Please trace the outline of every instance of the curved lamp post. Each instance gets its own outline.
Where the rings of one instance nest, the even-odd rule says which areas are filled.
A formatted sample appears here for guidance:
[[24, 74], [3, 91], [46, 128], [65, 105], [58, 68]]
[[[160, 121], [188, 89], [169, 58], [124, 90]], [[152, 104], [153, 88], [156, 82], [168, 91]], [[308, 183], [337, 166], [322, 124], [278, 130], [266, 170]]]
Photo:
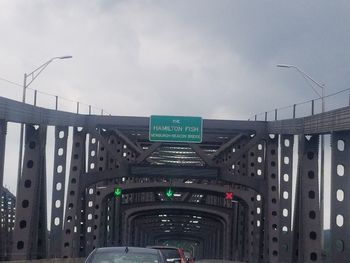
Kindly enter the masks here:
[[[58, 57], [54, 57], [38, 67], [28, 74], [26, 73], [24, 74], [23, 91], [22, 102], [25, 103], [26, 97], [26, 91], [28, 87], [40, 74], [52, 61], [59, 59], [69, 59], [73, 57], [71, 56], [62, 56]], [[19, 158], [18, 165], [17, 186], [17, 190], [20, 181], [22, 168], [22, 164], [23, 144], [23, 140], [24, 126], [22, 122], [20, 132]], [[29, 76], [30, 78], [28, 82], [28, 80]]]

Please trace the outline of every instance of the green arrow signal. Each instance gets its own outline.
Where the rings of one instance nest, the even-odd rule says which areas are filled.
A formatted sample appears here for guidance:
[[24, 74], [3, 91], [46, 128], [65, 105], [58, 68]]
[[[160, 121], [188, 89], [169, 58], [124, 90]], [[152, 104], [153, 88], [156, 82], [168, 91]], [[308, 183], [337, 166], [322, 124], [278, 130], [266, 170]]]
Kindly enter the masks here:
[[116, 197], [120, 197], [122, 193], [122, 191], [120, 187], [116, 187], [114, 190], [114, 196]]
[[174, 193], [172, 189], [170, 187], [166, 192], [166, 196], [169, 198], [173, 197]]

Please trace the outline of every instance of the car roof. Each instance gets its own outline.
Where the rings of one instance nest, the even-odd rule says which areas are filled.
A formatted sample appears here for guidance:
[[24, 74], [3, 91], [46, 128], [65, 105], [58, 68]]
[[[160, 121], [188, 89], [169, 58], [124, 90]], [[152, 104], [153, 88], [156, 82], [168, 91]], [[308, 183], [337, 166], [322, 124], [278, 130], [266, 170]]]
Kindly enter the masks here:
[[159, 249], [175, 249], [173, 250], [177, 249], [175, 250], [180, 249], [181, 249], [181, 248], [170, 246], [166, 246], [158, 245], [160, 246], [154, 245], [156, 246], [149, 246], [150, 248]]
[[124, 246], [122, 247], [109, 247], [97, 248], [96, 247], [95, 252], [101, 253], [116, 252], [123, 252], [127, 250], [128, 250], [128, 254], [129, 252], [144, 253], [156, 254], [159, 252], [155, 249], [151, 248], [131, 247], [128, 247]]

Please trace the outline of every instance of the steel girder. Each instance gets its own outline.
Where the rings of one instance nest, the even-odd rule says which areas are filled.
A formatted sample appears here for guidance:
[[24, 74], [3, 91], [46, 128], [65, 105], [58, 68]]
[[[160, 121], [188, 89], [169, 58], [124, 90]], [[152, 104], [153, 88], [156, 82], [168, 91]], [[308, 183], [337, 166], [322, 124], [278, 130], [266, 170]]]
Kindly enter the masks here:
[[[93, 185], [87, 188], [86, 188], [84, 193], [85, 195], [85, 223], [84, 221], [86, 232], [86, 241], [84, 249], [86, 254], [92, 251], [93, 243], [93, 232], [92, 230], [94, 226], [94, 217], [92, 216], [94, 212], [94, 206], [96, 198], [96, 185]], [[98, 167], [101, 167], [100, 161], [97, 159], [99, 154], [101, 157], [101, 145], [98, 144], [98, 141], [94, 135], [89, 134], [88, 139], [88, 164], [87, 171], [92, 172], [97, 171]]]
[[278, 254], [279, 246], [279, 227], [280, 229], [279, 220], [279, 201], [278, 188], [279, 184], [278, 173], [278, 144], [279, 140], [278, 136], [274, 135], [270, 135], [266, 142], [266, 171], [267, 189], [265, 197], [266, 201], [265, 200], [266, 209], [264, 210], [265, 214], [265, 230], [267, 234], [265, 237], [265, 245], [267, 245], [264, 252], [266, 260], [268, 258], [268, 262], [275, 263], [279, 263], [279, 252]]
[[85, 167], [85, 139], [86, 133], [82, 130], [78, 131], [78, 128], [74, 128], [73, 135], [73, 142], [70, 169], [69, 182], [68, 186], [67, 195], [66, 207], [62, 241], [62, 254], [64, 258], [73, 257], [80, 257], [80, 246], [81, 218], [82, 203], [81, 196], [79, 193], [79, 184], [80, 174], [84, 173]]
[[5, 230], [7, 233], [7, 229], [5, 227], [5, 222], [3, 222], [3, 220], [7, 221], [7, 218], [5, 218], [5, 204], [3, 204], [4, 201], [2, 200], [5, 192], [3, 192], [3, 180], [4, 172], [5, 154], [6, 135], [7, 131], [7, 122], [4, 120], [0, 120], [0, 173], [0, 205], [1, 203], [0, 218], [1, 222], [0, 223], [0, 260], [4, 260], [7, 253], [6, 252], [6, 240], [4, 239], [5, 235]]
[[46, 242], [47, 238], [46, 231], [46, 169], [45, 155], [46, 135], [46, 126], [35, 127], [31, 125], [26, 125], [25, 130], [25, 144], [22, 175], [18, 186], [17, 193], [22, 193], [17, 197], [16, 208], [16, 220], [13, 238], [12, 259], [29, 259], [46, 258], [46, 251], [47, 253]]
[[[189, 192], [193, 192], [207, 194], [219, 194], [223, 197], [226, 192], [233, 192], [236, 198], [247, 204], [251, 202], [251, 198], [255, 197], [256, 193], [252, 190], [248, 188], [244, 188], [237, 186], [224, 185], [206, 184], [202, 184], [192, 183], [190, 184], [182, 182], [172, 182], [171, 187], [180, 191]], [[97, 195], [101, 198], [104, 198], [108, 195], [112, 195], [115, 187], [117, 185], [121, 187], [123, 193], [127, 194], [141, 192], [148, 192], [161, 191], [165, 189], [170, 187], [169, 183], [159, 182], [139, 182], [134, 183], [123, 183], [101, 187], [96, 190], [100, 193]]]
[[52, 200], [51, 209], [51, 218], [50, 249], [50, 257], [56, 258], [61, 256], [62, 231], [64, 220], [63, 216], [63, 212], [65, 193], [64, 189], [65, 187], [67, 150], [68, 128], [64, 127], [56, 126], [55, 129], [54, 170], [53, 177]]
[[[0, 162], [2, 165], [0, 165], [0, 198], [2, 195], [3, 180], [4, 172], [4, 166], [3, 164], [5, 163], [5, 146], [6, 142], [7, 126], [7, 122], [4, 120], [0, 120]], [[0, 244], [1, 242], [1, 236], [0, 238]]]
[[[148, 164], [156, 161], [159, 155], [165, 163], [178, 155], [174, 153], [170, 156], [161, 155], [172, 147], [184, 147], [187, 153], [182, 155], [186, 161], [194, 157], [197, 165], [219, 168], [220, 172], [217, 183], [237, 184], [257, 190], [247, 202], [248, 207], [239, 206], [231, 208], [237, 216], [237, 224], [232, 227], [239, 234], [231, 240], [240, 248], [232, 257], [244, 258], [252, 262], [266, 260], [270, 257], [273, 261], [290, 262], [293, 256], [292, 262], [320, 262], [321, 258], [320, 237], [320, 215], [317, 197], [319, 193], [317, 175], [318, 138], [319, 134], [332, 133], [332, 173], [338, 175], [332, 177], [332, 238], [334, 242], [332, 261], [342, 261], [348, 254], [347, 238], [343, 235], [348, 228], [347, 217], [348, 210], [345, 185], [347, 176], [339, 175], [347, 172], [347, 148], [338, 147], [339, 141], [347, 143], [350, 126], [350, 107], [299, 119], [273, 122], [257, 122], [204, 120], [204, 142], [200, 145], [174, 145], [148, 142], [148, 118], [97, 116], [87, 116], [67, 113], [39, 108], [5, 99], [0, 97], [0, 118], [5, 122], [9, 121], [40, 125], [40, 129], [48, 125], [53, 125], [60, 129], [66, 129], [70, 126], [83, 127], [82, 136], [88, 136], [95, 139], [98, 146], [94, 149], [89, 141], [89, 155], [94, 151], [97, 158], [88, 157], [87, 162], [89, 169], [81, 168], [75, 181], [70, 177], [67, 207], [74, 208], [74, 219], [74, 224], [70, 225], [72, 220], [62, 216], [62, 193], [56, 189], [53, 211], [57, 216], [52, 219], [65, 224], [62, 239], [74, 244], [65, 255], [84, 255], [84, 245], [88, 239], [87, 251], [95, 242], [95, 230], [96, 222], [114, 227], [117, 221], [106, 220], [107, 215], [122, 213], [110, 198], [100, 208], [94, 193], [98, 192], [97, 187], [107, 186], [115, 183], [125, 175], [127, 183], [140, 181], [140, 178], [128, 178], [128, 167], [132, 164]], [[25, 227], [23, 221], [36, 222], [36, 218], [40, 217], [42, 222], [44, 211], [30, 211], [23, 220], [25, 207], [19, 207], [17, 214], [14, 245], [30, 254], [22, 253], [22, 258], [39, 257], [38, 252], [45, 254], [46, 248], [37, 249], [37, 236], [44, 236], [37, 225]], [[30, 189], [18, 188], [18, 207], [25, 199], [31, 204], [43, 204], [45, 195], [42, 181], [43, 173], [39, 171], [31, 183]], [[292, 135], [298, 135], [301, 140], [299, 146], [298, 173], [296, 195], [291, 190], [293, 149], [283, 144], [286, 139], [293, 145]], [[128, 201], [156, 200], [150, 193], [133, 192], [127, 195]], [[44, 150], [34, 150], [32, 155], [26, 148], [25, 162], [31, 158], [44, 163]], [[63, 155], [69, 150], [58, 146], [58, 140], [55, 146], [55, 166], [65, 165], [64, 161], [59, 162], [59, 149], [63, 148]], [[39, 167], [28, 168], [24, 165], [21, 182], [25, 182], [30, 173]], [[295, 197], [294, 224], [291, 227], [291, 202]], [[268, 233], [269, 238], [264, 247], [257, 237]], [[66, 236], [72, 226], [75, 226], [79, 237]], [[35, 134], [41, 145], [45, 145], [44, 133]], [[34, 244], [26, 244], [26, 239], [31, 228]], [[74, 182], [78, 185], [76, 197], [70, 197]], [[270, 133], [275, 134], [277, 141], [272, 141], [266, 136]], [[277, 147], [280, 154], [272, 156], [270, 150]], [[209, 196], [208, 201], [219, 204], [215, 196]], [[97, 181], [88, 179], [89, 175], [101, 176]], [[51, 247], [57, 247], [59, 241], [51, 239]], [[63, 182], [54, 176], [55, 186]], [[102, 210], [104, 219], [95, 218]], [[304, 141], [305, 133], [313, 136]], [[120, 142], [119, 146], [112, 143], [113, 139]], [[88, 233], [83, 232], [89, 227], [93, 230]], [[85, 164], [83, 154], [79, 161]], [[191, 195], [187, 195], [186, 201], [191, 201]], [[74, 173], [71, 163], [70, 176]], [[84, 151], [88, 152], [82, 139]], [[117, 164], [121, 169], [115, 170]], [[234, 147], [237, 152], [231, 153]], [[157, 180], [155, 177], [146, 180]], [[5, 137], [0, 137], [2, 143]], [[277, 176], [272, 177], [277, 170]], [[86, 187], [81, 187], [83, 181]], [[75, 154], [71, 156], [73, 162]], [[104, 232], [101, 237], [107, 236]], [[108, 170], [109, 174], [103, 175]]]
[[[96, 183], [101, 180], [111, 179], [116, 178], [115, 176], [116, 174], [114, 170], [109, 170], [107, 176], [101, 176], [104, 170], [107, 170], [107, 168], [100, 167], [99, 169], [100, 173], [98, 179], [93, 179], [94, 181], [92, 182]], [[101, 229], [97, 230], [98, 229], [98, 225], [101, 224], [103, 225], [110, 222], [108, 221], [101, 222], [103, 221], [101, 221], [102, 217], [99, 223], [94, 223], [94, 235], [91, 237], [95, 240], [99, 240], [98, 236], [102, 234], [102, 236], [106, 235], [106, 233], [101, 233]], [[99, 220], [99, 216], [95, 214], [93, 218], [91, 214], [87, 214], [88, 218], [92, 218]], [[83, 180], [87, 180], [88, 176], [81, 176], [81, 182], [83, 182]], [[81, 187], [83, 189], [88, 185], [90, 184], [88, 183], [80, 183], [80, 185], [85, 185]], [[110, 153], [114, 150], [109, 147], [108, 152]], [[137, 198], [137, 194], [134, 194], [134, 198]], [[105, 147], [106, 143], [106, 142], [102, 143]], [[251, 201], [255, 201], [251, 199], [253, 198], [251, 197], [250, 197]], [[107, 211], [112, 211], [109, 209], [107, 209]], [[95, 245], [96, 247], [96, 244], [92, 246], [92, 249]], [[100, 241], [97, 241], [98, 243], [99, 245]], [[122, 174], [127, 175], [124, 173], [120, 173]], [[106, 244], [108, 244], [108, 239]], [[91, 191], [91, 188], [88, 190]], [[253, 222], [250, 224], [253, 225]], [[92, 242], [90, 244], [94, 242], [92, 240]], [[80, 191], [82, 191], [81, 188]], [[96, 204], [95, 209], [97, 205]], [[89, 242], [86, 243], [89, 244]], [[91, 185], [91, 180], [90, 183]], [[106, 209], [105, 212], [106, 214]], [[82, 247], [83, 249], [83, 244]]]
[[315, 135], [311, 136], [303, 136], [299, 136], [299, 159], [298, 176], [296, 184], [296, 193], [293, 234], [293, 262], [322, 262], [321, 253], [321, 236], [320, 213], [319, 193], [318, 174], [318, 156], [319, 136]]
[[279, 213], [280, 224], [279, 231], [279, 259], [281, 263], [292, 263], [292, 231], [291, 227], [292, 211], [291, 212], [292, 204], [292, 192], [293, 170], [293, 159], [294, 139], [294, 135], [281, 135], [280, 142], [280, 180], [279, 203], [280, 204]]
[[[145, 117], [98, 116], [96, 115], [83, 115], [47, 109], [26, 104], [2, 97], [0, 97], [0, 119], [13, 122], [32, 124], [30, 123], [58, 126], [70, 126], [81, 127], [92, 126], [90, 127], [103, 126], [123, 126], [147, 135], [148, 131], [149, 118]], [[263, 121], [240, 121], [218, 120], [203, 120], [203, 129], [212, 129], [212, 134], [216, 137], [224, 135], [230, 135], [230, 131], [234, 130], [238, 133], [243, 130], [245, 131], [249, 130], [254, 131], [267, 127], [267, 133], [284, 134], [309, 134], [330, 133], [334, 131], [339, 131], [350, 130], [350, 107], [344, 107], [338, 109], [306, 117], [286, 120], [265, 122]], [[118, 130], [123, 131], [123, 129]]]
[[[333, 132], [331, 139], [332, 151], [331, 174], [332, 174], [331, 181], [331, 231], [332, 229], [330, 245], [331, 243], [330, 260], [332, 262], [347, 262], [350, 257], [350, 251], [349, 247], [350, 243], [350, 238], [349, 234], [350, 226], [350, 203], [349, 194], [350, 174], [350, 132]], [[313, 214], [309, 214], [313, 217], [311, 219], [315, 220]]]

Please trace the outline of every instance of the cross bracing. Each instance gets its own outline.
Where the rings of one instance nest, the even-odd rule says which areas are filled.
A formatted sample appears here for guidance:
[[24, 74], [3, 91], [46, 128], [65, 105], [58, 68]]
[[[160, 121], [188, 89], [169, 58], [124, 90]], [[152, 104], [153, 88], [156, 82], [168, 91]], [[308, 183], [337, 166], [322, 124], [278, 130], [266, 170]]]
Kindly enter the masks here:
[[[15, 221], [12, 237], [5, 254], [2, 244], [2, 259], [30, 259], [60, 257], [83, 257], [96, 247], [115, 245], [131, 245], [144, 246], [175, 241], [189, 242], [197, 247], [198, 258], [214, 258], [253, 262], [321, 262], [325, 256], [332, 262], [345, 262], [350, 257], [349, 224], [348, 175], [350, 162], [349, 157], [350, 111], [349, 107], [303, 118], [272, 122], [220, 120], [203, 120], [203, 141], [198, 143], [149, 142], [149, 117], [131, 117], [82, 115], [44, 109], [0, 97], [0, 162], [4, 164], [7, 123], [12, 122], [25, 124], [25, 140], [23, 166], [16, 196]], [[322, 233], [318, 175], [320, 167], [319, 160], [319, 137], [324, 134], [331, 135], [331, 147], [332, 192], [331, 199], [331, 248], [328, 254], [320, 239]], [[54, 141], [52, 203], [51, 219], [47, 221], [46, 178], [47, 147], [47, 125], [55, 127]], [[120, 198], [114, 195], [114, 187], [120, 187], [122, 192]], [[233, 200], [224, 199], [227, 192], [233, 192]], [[169, 189], [173, 189], [173, 195], [170, 199], [165, 192]], [[1, 183], [4, 174], [0, 169]]]

